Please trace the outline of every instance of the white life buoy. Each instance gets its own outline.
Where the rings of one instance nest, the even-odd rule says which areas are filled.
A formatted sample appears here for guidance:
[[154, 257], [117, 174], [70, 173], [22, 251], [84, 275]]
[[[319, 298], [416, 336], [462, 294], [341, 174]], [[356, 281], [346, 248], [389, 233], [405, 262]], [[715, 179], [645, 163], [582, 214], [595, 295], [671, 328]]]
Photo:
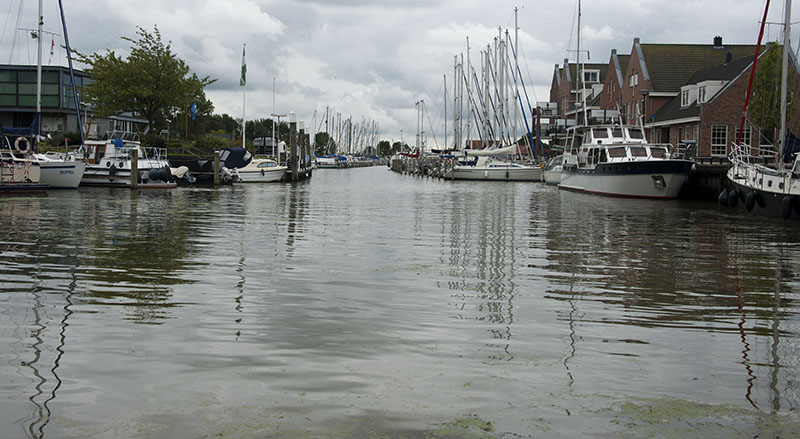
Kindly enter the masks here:
[[[27, 138], [23, 136], [20, 136], [15, 139], [14, 146], [15, 152], [22, 154], [26, 154], [30, 149], [30, 142]], [[24, 149], [20, 147], [20, 143], [24, 143]]]

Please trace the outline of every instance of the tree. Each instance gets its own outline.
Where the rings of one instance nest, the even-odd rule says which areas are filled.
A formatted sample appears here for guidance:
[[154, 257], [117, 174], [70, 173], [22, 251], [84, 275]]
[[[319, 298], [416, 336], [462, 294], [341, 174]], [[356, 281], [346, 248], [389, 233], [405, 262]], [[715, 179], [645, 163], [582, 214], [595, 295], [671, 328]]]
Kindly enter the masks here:
[[390, 155], [391, 149], [391, 145], [389, 141], [387, 140], [382, 140], [378, 143], [377, 150], [378, 155], [385, 156]]
[[315, 154], [320, 155], [325, 155], [334, 153], [336, 150], [336, 145], [335, 141], [331, 138], [329, 134], [325, 132], [318, 132], [315, 136]]
[[[782, 46], [775, 43], [770, 43], [759, 61], [753, 88], [753, 96], [748, 109], [748, 114], [761, 129], [761, 133], [769, 141], [775, 141], [775, 131], [780, 125], [780, 85], [782, 53]], [[788, 82], [788, 89], [793, 91], [795, 74], [790, 64], [790, 72]], [[788, 116], [791, 112], [791, 95], [788, 96], [786, 112]]]
[[114, 51], [108, 51], [103, 55], [95, 53], [88, 55], [77, 53], [76, 58], [81, 62], [89, 66], [87, 72], [92, 81], [81, 89], [87, 99], [94, 107], [95, 113], [105, 116], [132, 111], [147, 119], [150, 129], [157, 132], [168, 124], [168, 120], [176, 120], [179, 112], [190, 106], [194, 100], [205, 100], [204, 87], [216, 81], [208, 77], [200, 78], [195, 74], [190, 74], [189, 66], [174, 53], [169, 42], [165, 45], [162, 41], [157, 26], [152, 33], [137, 26], [138, 39], [122, 37], [131, 44], [131, 54], [126, 58], [119, 57]]

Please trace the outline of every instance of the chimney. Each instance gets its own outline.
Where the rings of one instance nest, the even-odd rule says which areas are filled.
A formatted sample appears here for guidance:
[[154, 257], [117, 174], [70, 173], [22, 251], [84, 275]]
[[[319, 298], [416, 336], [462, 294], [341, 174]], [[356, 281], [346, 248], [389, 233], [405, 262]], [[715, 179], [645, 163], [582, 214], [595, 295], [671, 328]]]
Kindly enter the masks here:
[[612, 49], [611, 54], [613, 56], [617, 54], [617, 50], [616, 49]]
[[719, 49], [723, 47], [722, 41], [722, 37], [720, 36], [715, 36], [713, 42], [713, 46], [715, 49]]
[[727, 52], [726, 57], [725, 64], [728, 64], [732, 59], [732, 54], [731, 52]]
[[633, 43], [634, 41], [634, 46], [640, 44], [640, 39], [641, 38], [638, 37], [634, 38]]

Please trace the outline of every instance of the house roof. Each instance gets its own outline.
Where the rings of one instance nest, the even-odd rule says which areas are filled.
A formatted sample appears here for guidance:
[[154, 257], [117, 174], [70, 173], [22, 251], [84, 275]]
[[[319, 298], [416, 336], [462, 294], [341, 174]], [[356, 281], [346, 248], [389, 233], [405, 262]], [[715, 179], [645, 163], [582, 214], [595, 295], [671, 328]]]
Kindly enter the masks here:
[[701, 82], [712, 80], [731, 80], [735, 78], [751, 65], [753, 61], [753, 55], [732, 61], [726, 64], [720, 65], [696, 72], [685, 85], [693, 84], [697, 84]]
[[616, 61], [619, 65], [614, 67], [618, 68], [617, 82], [618, 80], [618, 85], [623, 86], [625, 79], [625, 75], [630, 61], [631, 55], [624, 55], [616, 54]]
[[653, 122], [663, 122], [701, 116], [700, 104], [699, 106], [695, 100], [690, 106], [683, 108], [681, 106], [681, 98], [679, 96], [673, 98], [666, 104], [660, 108], [653, 118]]
[[[600, 74], [599, 81], [600, 83], [604, 82], [608, 68], [608, 63], [583, 63], [584, 70], [599, 70]], [[570, 70], [568, 72], [569, 76], [568, 79], [571, 85], [574, 85], [574, 80], [577, 76], [576, 71], [577, 71], [577, 67], [576, 63], [569, 63], [566, 67]]]
[[652, 84], [652, 90], [656, 92], [678, 92], [682, 86], [686, 84], [696, 72], [724, 64], [729, 53], [732, 59], [739, 60], [748, 56], [752, 57], [755, 52], [756, 45], [726, 45], [719, 48], [711, 45], [675, 44], [638, 44], [637, 49], [637, 54], [644, 62], [640, 60], [646, 80], [648, 76]]

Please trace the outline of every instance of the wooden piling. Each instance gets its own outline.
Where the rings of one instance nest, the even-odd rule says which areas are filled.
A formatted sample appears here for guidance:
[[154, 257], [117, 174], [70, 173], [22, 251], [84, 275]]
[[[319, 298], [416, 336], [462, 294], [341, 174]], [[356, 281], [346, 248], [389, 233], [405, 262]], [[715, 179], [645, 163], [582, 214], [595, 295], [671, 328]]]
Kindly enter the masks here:
[[138, 152], [135, 148], [130, 151], [130, 185], [131, 189], [137, 189], [138, 185], [139, 170], [138, 169]]
[[218, 186], [220, 183], [220, 162], [219, 151], [216, 150], [212, 153], [214, 154], [213, 165], [213, 182], [214, 186]]
[[290, 151], [291, 163], [292, 181], [294, 182], [298, 181], [298, 172], [299, 168], [298, 165], [297, 134], [297, 122], [290, 122], [289, 125], [290, 130], [289, 137]]

